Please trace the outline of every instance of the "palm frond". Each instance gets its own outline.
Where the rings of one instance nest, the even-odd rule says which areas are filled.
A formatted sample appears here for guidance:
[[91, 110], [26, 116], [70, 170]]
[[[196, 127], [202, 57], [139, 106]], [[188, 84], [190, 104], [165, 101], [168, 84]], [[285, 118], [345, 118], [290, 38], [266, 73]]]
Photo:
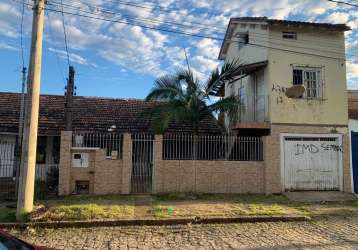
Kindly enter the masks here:
[[154, 86], [151, 90], [150, 92], [145, 99], [146, 100], [148, 101], [153, 100], [158, 100], [165, 101], [169, 100], [173, 98], [183, 97], [184, 95], [182, 87], [180, 83], [176, 78], [175, 76], [170, 75], [166, 75], [155, 80]]
[[239, 112], [241, 105], [241, 101], [239, 97], [237, 96], [231, 96], [219, 100], [212, 104], [208, 106], [208, 110], [214, 113], [215, 112], [222, 112], [227, 114], [232, 122], [236, 122], [238, 120]]
[[226, 82], [232, 82], [235, 78], [241, 74], [241, 64], [238, 59], [236, 59], [229, 62], [225, 63], [222, 67], [220, 71], [217, 69], [213, 70], [211, 74], [205, 85], [205, 92], [207, 96], [217, 96], [219, 91], [224, 87]]

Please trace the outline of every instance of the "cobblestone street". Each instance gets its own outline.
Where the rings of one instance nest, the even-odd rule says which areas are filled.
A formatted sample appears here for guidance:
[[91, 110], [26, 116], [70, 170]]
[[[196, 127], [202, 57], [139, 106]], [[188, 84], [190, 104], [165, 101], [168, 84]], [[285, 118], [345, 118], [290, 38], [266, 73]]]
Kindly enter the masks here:
[[162, 227], [154, 226], [130, 227], [82, 228], [84, 229], [46, 229], [28, 230], [24, 232], [14, 231], [16, 235], [30, 242], [33, 242], [38, 245], [44, 245], [54, 247], [61, 249], [358, 249], [358, 217], [351, 218], [332, 218], [325, 220], [308, 222], [237, 224], [169, 226]]

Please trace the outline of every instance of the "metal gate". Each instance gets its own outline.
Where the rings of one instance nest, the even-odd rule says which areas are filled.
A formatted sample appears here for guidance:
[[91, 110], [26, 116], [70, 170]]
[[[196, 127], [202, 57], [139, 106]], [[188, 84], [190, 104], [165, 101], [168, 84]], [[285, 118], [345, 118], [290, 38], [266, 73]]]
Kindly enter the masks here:
[[18, 162], [15, 157], [16, 137], [12, 136], [2, 135], [0, 138], [0, 199], [8, 199], [15, 198], [15, 190], [16, 184], [15, 173]]
[[336, 136], [324, 136], [320, 135], [316, 136], [301, 136], [284, 136], [282, 152], [283, 154], [283, 166], [284, 170], [283, 174], [285, 190], [340, 190], [342, 185], [342, 153], [343, 151], [340, 138]]
[[154, 135], [148, 134], [132, 134], [132, 164], [131, 187], [131, 192], [136, 194], [151, 193], [152, 189], [152, 182], [153, 162], [154, 146], [153, 148]]

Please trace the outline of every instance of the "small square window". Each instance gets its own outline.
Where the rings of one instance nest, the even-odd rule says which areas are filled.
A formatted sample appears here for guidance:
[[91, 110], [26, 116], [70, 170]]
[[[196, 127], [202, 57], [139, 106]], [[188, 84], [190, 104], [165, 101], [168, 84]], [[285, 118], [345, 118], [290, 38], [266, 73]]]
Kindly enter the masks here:
[[288, 39], [297, 40], [297, 32], [282, 32], [282, 38], [284, 39]]
[[255, 29], [256, 28], [256, 24], [250, 24], [250, 29]]
[[246, 28], [247, 24], [245, 23], [241, 23], [243, 24], [240, 24], [241, 29], [242, 28]]

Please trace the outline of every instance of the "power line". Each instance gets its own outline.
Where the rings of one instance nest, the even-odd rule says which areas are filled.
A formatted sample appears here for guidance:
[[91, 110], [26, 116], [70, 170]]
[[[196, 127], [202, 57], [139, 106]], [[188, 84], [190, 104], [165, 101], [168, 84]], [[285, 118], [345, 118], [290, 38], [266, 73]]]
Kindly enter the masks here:
[[[200, 24], [190, 23], [184, 22], [186, 23], [180, 23], [176, 22], [157, 19], [151, 18], [141, 18], [123, 14], [119, 12], [115, 12], [112, 10], [97, 6], [93, 6], [86, 4], [84, 5], [90, 9], [94, 9], [97, 11], [101, 11], [102, 15], [99, 13], [94, 13], [90, 11], [85, 10], [78, 5], [66, 4], [62, 4], [67, 8], [76, 10], [84, 13], [93, 14], [109, 17], [105, 15], [107, 14], [111, 14], [109, 15], [117, 16], [131, 20], [136, 21], [148, 22], [161, 24], [166, 25], [170, 25], [170, 26], [174, 25], [186, 28], [195, 29], [199, 31], [206, 30], [212, 33], [212, 29], [219, 29], [215, 27], [208, 28], [207, 26]], [[57, 7], [59, 3], [55, 1], [52, 1], [47, 4], [52, 5]], [[225, 31], [214, 31], [224, 35]], [[197, 26], [192, 26], [195, 25]]]
[[[101, 20], [116, 23], [122, 23], [134, 26], [138, 26], [143, 28], [162, 31], [164, 32], [180, 34], [182, 35], [202, 38], [206, 38], [214, 40], [221, 41], [227, 40], [239, 42], [238, 40], [232, 39], [224, 39], [212, 36], [208, 36], [194, 33], [190, 33], [185, 31], [177, 30], [173, 30], [164, 28], [156, 27], [124, 21], [119, 19], [115, 20], [96, 16], [96, 14], [91, 14], [94, 16], [85, 15], [77, 13], [67, 12], [69, 11], [63, 11], [63, 13], [76, 16], [84, 17], [97, 20]], [[304, 52], [294, 51], [292, 50], [273, 47], [260, 44], [252, 43], [248, 43], [247, 45], [251, 46], [268, 48], [276, 50], [284, 51], [290, 53], [309, 55], [313, 56], [317, 56], [325, 58], [340, 60], [345, 60], [345, 58], [335, 57], [328, 56], [310, 53]], [[46, 8], [48, 11], [59, 12], [58, 10]]]
[[[61, 66], [59, 57], [58, 52], [56, 49], [54, 52], [56, 58], [57, 66], [59, 71], [64, 84], [65, 87], [66, 85], [66, 79], [64, 75], [63, 70]], [[52, 30], [51, 25], [48, 25], [48, 28], [49, 34], [52, 39], [54, 38]], [[48, 18], [49, 20], [50, 18], [50, 14], [47, 12], [46, 14]]]
[[25, 68], [24, 55], [23, 38], [23, 24], [25, 8], [25, 0], [22, 0], [22, 4], [21, 17], [20, 34], [20, 40], [21, 52], [22, 68], [23, 69]]
[[62, 0], [61, 1], [61, 10], [62, 18], [63, 30], [64, 36], [65, 46], [67, 57], [67, 61], [69, 67], [70, 65], [70, 59], [68, 50], [67, 39], [65, 24], [64, 12]]
[[[212, 36], [203, 35], [194, 33], [190, 33], [186, 31], [178, 30], [173, 30], [171, 29], [145, 25], [126, 21], [119, 19], [115, 20], [102, 17], [100, 17], [97, 15], [92, 13], [91, 16], [60, 10], [62, 11], [59, 11], [55, 9], [46, 8], [46, 10], [50, 11], [55, 12], [65, 13], [70, 15], [83, 17], [97, 20], [101, 20], [116, 23], [121, 23], [133, 26], [136, 26], [141, 27], [147, 29], [157, 30], [170, 33], [174, 33], [182, 35], [195, 37], [202, 38], [206, 38], [218, 41], [222, 41], [229, 40], [235, 42], [235, 39], [224, 39]], [[267, 48], [282, 51], [289, 53], [308, 55], [312, 56], [316, 56], [330, 59], [341, 60], [346, 60], [345, 58], [335, 57], [328, 56], [310, 53], [296, 51], [268, 46], [263, 45], [261, 44], [249, 43], [245, 45]], [[240, 42], [237, 39], [236, 42]]]
[[327, 1], [339, 4], [348, 5], [349, 6], [358, 7], [358, 4], [355, 4], [347, 2], [334, 0], [327, 0]]
[[[261, 33], [250, 31], [250, 34], [256, 34], [256, 36], [260, 36], [262, 37], [269, 38], [271, 44], [280, 46], [283, 45], [286, 47], [299, 48], [313, 50], [317, 50], [319, 51], [331, 53], [345, 55], [345, 53], [329, 50], [318, 49], [310, 47], [290, 45], [286, 44], [278, 43], [274, 43], [270, 40], [276, 40], [281, 42], [285, 42], [281, 39], [276, 39], [271, 36]], [[108, 17], [103, 15], [100, 13], [94, 13], [89, 11], [81, 10], [84, 8], [75, 8], [75, 7], [71, 5], [66, 5], [70, 7], [67, 8], [78, 10], [77, 11], [93, 15], [100, 16], [105, 18], [109, 18]], [[148, 20], [149, 21], [153, 22], [154, 21], [164, 24], [169, 23], [167, 22], [161, 22], [157, 20], [149, 19], [133, 18], [133, 17], [129, 19], [135, 21], [139, 20], [146, 24]], [[119, 13], [114, 12], [110, 11], [109, 13], [116, 15], [120, 15], [121, 18], [125, 17], [125, 16]], [[300, 41], [304, 41], [317, 42], [317, 40], [307, 39], [300, 39]], [[324, 46], [335, 48], [337, 48], [337, 44], [333, 45], [333, 43], [330, 43], [333, 46], [326, 45]], [[193, 29], [196, 27], [185, 25], [181, 25], [186, 27], [193, 28]], [[97, 8], [99, 7], [95, 7], [87, 5], [86, 4], [87, 7], [92, 8]], [[168, 22], [171, 24], [175, 24], [180, 25], [182, 24], [180, 24], [173, 22]], [[347, 53], [346, 55], [351, 56], [358, 56], [358, 55], [351, 55]], [[294, 42], [296, 41], [290, 41], [290, 43]], [[106, 10], [105, 12], [106, 14], [108, 12]], [[220, 35], [218, 32], [216, 35]], [[320, 45], [322, 45], [322, 42], [320, 42]], [[53, 4], [51, 4], [55, 6], [57, 5]], [[55, 1], [52, 2], [56, 3]], [[101, 8], [104, 10], [106, 9]], [[209, 30], [208, 28], [205, 29]], [[185, 29], [184, 32], [186, 32]]]

